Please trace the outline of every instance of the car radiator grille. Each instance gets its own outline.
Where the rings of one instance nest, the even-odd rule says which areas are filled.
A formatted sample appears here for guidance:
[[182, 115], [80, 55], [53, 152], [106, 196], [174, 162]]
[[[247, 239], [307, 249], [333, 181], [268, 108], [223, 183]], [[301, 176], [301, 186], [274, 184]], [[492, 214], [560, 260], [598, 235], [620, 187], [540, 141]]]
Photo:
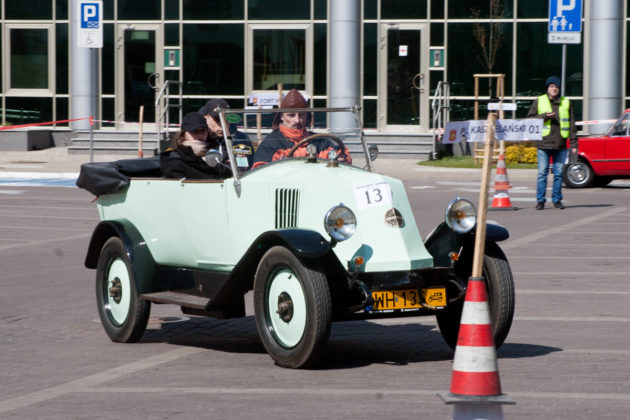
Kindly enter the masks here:
[[277, 189], [275, 195], [275, 229], [288, 228], [293, 228], [298, 226], [299, 193], [299, 190], [295, 189]]

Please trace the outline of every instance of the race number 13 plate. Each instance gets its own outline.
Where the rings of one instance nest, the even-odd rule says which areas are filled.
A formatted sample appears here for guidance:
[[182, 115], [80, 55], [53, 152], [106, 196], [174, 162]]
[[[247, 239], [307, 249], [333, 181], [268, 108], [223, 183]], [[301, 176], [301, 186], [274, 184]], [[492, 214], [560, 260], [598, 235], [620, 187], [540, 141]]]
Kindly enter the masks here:
[[392, 196], [391, 189], [388, 183], [384, 182], [359, 186], [354, 186], [354, 193], [358, 208], [363, 209], [380, 206], [391, 205], [392, 201]]

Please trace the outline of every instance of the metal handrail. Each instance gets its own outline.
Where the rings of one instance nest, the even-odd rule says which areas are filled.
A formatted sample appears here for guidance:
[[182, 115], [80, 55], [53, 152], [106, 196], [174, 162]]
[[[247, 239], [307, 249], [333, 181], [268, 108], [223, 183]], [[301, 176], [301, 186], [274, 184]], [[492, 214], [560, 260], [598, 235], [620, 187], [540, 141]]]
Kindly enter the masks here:
[[445, 125], [449, 122], [450, 98], [450, 83], [439, 80], [431, 105], [433, 116], [433, 122], [432, 126], [433, 132], [433, 142], [432, 159], [436, 159], [437, 155], [436, 151], [438, 132], [442, 132]]
[[[182, 83], [178, 81], [166, 80], [156, 97], [155, 106], [157, 140], [157, 149], [158, 155], [161, 151], [161, 142], [167, 139], [169, 128], [170, 109], [176, 106], [179, 110], [179, 122], [182, 118], [182, 108], [183, 100]], [[175, 105], [171, 103], [171, 86], [175, 84], [178, 88], [178, 101]]]

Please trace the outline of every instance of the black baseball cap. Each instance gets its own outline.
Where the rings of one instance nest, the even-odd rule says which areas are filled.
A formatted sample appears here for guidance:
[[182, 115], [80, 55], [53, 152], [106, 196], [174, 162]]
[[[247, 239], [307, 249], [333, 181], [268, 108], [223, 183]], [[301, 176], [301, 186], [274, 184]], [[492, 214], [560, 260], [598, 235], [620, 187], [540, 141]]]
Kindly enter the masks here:
[[207, 123], [203, 115], [202, 115], [197, 112], [188, 112], [183, 118], [181, 125], [181, 129], [184, 131], [193, 132], [199, 128], [203, 127], [207, 129]]
[[200, 108], [199, 113], [202, 115], [209, 115], [214, 118], [214, 117], [218, 116], [217, 108], [224, 109], [229, 109], [230, 107], [228, 103], [224, 99], [213, 98], [208, 101], [205, 105]]

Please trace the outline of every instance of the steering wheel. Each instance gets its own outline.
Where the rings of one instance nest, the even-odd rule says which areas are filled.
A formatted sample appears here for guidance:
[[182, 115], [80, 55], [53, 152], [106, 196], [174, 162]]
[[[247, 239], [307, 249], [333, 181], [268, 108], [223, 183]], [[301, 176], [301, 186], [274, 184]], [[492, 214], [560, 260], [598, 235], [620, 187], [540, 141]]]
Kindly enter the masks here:
[[332, 160], [339, 160], [339, 156], [343, 156], [345, 161], [347, 158], [345, 151], [345, 146], [340, 138], [331, 134], [325, 133], [320, 133], [308, 136], [297, 143], [288, 151], [287, 157], [293, 157], [294, 152], [304, 144], [312, 140], [327, 138], [334, 141], [340, 149], [339, 154]]

